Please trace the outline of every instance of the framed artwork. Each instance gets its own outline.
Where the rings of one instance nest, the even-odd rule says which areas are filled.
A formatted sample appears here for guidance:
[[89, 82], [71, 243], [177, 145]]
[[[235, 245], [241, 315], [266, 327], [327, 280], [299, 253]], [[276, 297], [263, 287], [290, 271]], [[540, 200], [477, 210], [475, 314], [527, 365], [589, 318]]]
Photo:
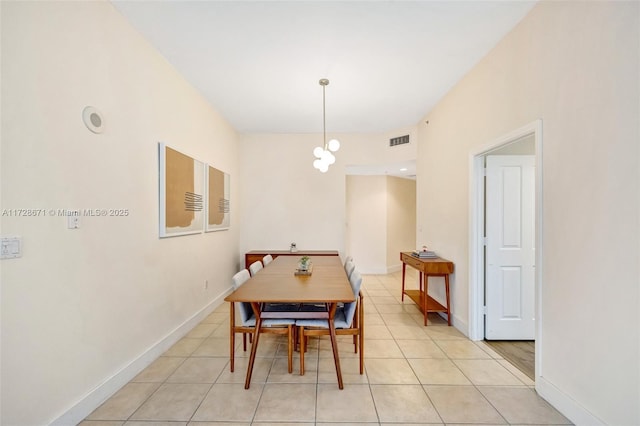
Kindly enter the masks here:
[[207, 202], [205, 230], [207, 232], [225, 230], [229, 229], [230, 223], [230, 179], [229, 174], [223, 172], [207, 164]]
[[202, 232], [204, 228], [205, 190], [205, 169], [203, 163], [167, 146], [163, 143], [159, 143], [159, 218], [160, 238], [192, 234]]

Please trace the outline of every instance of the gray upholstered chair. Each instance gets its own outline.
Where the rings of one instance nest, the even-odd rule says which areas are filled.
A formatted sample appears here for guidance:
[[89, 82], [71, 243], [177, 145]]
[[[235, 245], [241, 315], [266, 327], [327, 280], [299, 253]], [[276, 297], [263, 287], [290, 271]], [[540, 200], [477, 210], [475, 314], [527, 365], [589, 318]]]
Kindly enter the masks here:
[[[363, 340], [364, 336], [364, 315], [363, 296], [361, 291], [362, 277], [358, 271], [353, 271], [351, 275], [350, 282], [353, 291], [356, 298], [354, 302], [345, 303], [344, 306], [337, 308], [334, 318], [334, 322], [336, 331], [336, 335], [352, 335], [354, 343], [354, 350], [357, 354], [359, 350], [360, 370], [360, 374], [364, 374], [364, 344]], [[301, 319], [296, 321], [296, 325], [300, 344], [300, 375], [304, 375], [304, 356], [308, 336], [316, 336], [329, 335], [329, 324], [327, 320]]]
[[250, 278], [250, 274], [248, 270], [247, 269], [243, 269], [235, 274], [232, 278], [233, 288], [234, 290], [238, 288], [245, 282]]
[[262, 268], [263, 270], [263, 265], [261, 261], [259, 260], [258, 260], [254, 262], [249, 266], [249, 270], [252, 276], [259, 272]]
[[[235, 333], [243, 333], [243, 350], [247, 351], [246, 338], [247, 334], [251, 335], [255, 332], [256, 319], [250, 303], [244, 302], [238, 303], [238, 312], [240, 315], [240, 324], [236, 324], [236, 320], [231, 326], [230, 341], [230, 371], [234, 372], [235, 342]], [[293, 355], [293, 328], [295, 325], [295, 320], [291, 319], [264, 319], [259, 333], [280, 334], [286, 334], [288, 339], [288, 372], [292, 373]], [[238, 288], [250, 278], [248, 271], [245, 269], [235, 274], [232, 278], [234, 289]]]
[[350, 259], [345, 262], [344, 268], [347, 275], [350, 279], [352, 273], [355, 269], [355, 264], [353, 261], [353, 259]]
[[[233, 290], [236, 290], [238, 288], [248, 280], [250, 279], [251, 275], [247, 269], [243, 269], [232, 276], [232, 279]], [[246, 344], [247, 333], [243, 333], [243, 350], [246, 351], [247, 349], [247, 342]], [[251, 336], [249, 333], [250, 338], [251, 340]]]

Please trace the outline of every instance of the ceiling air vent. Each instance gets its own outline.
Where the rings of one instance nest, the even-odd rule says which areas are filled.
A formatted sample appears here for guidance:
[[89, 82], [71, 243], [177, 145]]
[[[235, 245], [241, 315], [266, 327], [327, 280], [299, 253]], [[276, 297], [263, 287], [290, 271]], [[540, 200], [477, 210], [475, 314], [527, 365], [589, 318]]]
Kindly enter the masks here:
[[392, 147], [400, 145], [407, 144], [410, 142], [409, 137], [409, 135], [406, 135], [398, 137], [392, 138], [389, 141], [389, 146]]

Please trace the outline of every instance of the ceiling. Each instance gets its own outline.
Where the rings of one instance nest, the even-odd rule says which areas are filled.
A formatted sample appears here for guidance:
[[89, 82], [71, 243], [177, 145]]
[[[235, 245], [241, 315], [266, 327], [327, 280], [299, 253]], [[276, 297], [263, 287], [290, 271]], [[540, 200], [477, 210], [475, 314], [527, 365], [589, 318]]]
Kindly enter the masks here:
[[128, 1], [112, 0], [113, 5], [240, 133], [322, 133], [322, 88], [317, 81], [327, 77], [331, 82], [326, 88], [326, 124], [328, 133], [384, 133], [416, 125], [433, 107], [534, 5], [533, 1], [182, 1]]
[[[111, 0], [116, 8], [222, 115], [239, 133], [321, 133], [323, 129], [321, 77], [331, 81], [326, 88], [326, 133], [387, 133], [416, 125], [454, 85], [530, 11], [535, 1], [280, 1], [259, 1]], [[345, 173], [360, 175], [387, 175], [415, 179], [416, 163], [414, 159], [402, 163], [348, 165]]]

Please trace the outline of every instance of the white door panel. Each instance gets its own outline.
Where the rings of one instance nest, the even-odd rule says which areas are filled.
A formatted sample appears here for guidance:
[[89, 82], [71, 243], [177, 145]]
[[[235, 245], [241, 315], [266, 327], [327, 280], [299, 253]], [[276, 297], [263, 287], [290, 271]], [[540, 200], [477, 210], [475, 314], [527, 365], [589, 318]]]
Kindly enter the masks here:
[[534, 316], [535, 296], [534, 278], [535, 274], [535, 156], [487, 156], [486, 203], [486, 233], [487, 239], [486, 264], [486, 338], [498, 340], [533, 340], [535, 336], [535, 320]]

